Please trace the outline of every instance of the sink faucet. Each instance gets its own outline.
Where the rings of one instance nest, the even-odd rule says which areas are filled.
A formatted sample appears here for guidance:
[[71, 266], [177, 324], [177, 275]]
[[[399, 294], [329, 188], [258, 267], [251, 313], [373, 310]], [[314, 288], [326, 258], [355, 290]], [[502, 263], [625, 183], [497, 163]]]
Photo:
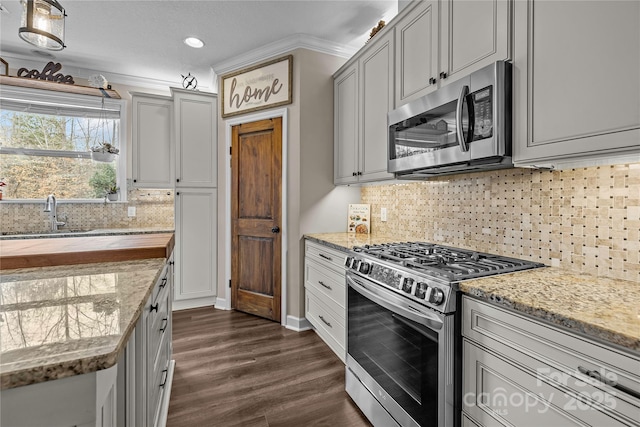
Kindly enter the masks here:
[[66, 225], [66, 222], [61, 222], [57, 220], [57, 204], [55, 196], [51, 194], [46, 197], [44, 212], [49, 212], [50, 221], [51, 227], [51, 231], [57, 231], [59, 226], [62, 226]]

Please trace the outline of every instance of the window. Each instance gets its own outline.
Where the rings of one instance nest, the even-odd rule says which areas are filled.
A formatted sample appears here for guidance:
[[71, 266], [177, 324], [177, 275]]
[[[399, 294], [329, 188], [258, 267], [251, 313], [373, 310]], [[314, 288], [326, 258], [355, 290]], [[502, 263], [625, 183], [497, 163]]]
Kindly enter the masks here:
[[[51, 192], [59, 199], [103, 199], [107, 191], [112, 187], [126, 188], [126, 170], [123, 122], [120, 112], [124, 110], [122, 100], [7, 86], [3, 86], [0, 92], [0, 180], [6, 185], [2, 187], [4, 200], [45, 199]], [[120, 151], [113, 161], [99, 162], [92, 160], [91, 149], [105, 143], [117, 147]]]

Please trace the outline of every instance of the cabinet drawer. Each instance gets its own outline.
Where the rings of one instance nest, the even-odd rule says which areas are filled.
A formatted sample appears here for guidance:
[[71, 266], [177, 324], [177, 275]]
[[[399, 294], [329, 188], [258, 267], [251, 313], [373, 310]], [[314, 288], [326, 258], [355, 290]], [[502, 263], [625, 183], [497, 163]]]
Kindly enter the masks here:
[[340, 274], [315, 262], [309, 258], [305, 258], [305, 287], [312, 288], [314, 293], [321, 297], [325, 297], [329, 299], [331, 303], [335, 303], [340, 308], [336, 307], [336, 311], [344, 312], [346, 296], [346, 289], [344, 273]]
[[338, 315], [334, 313], [311, 291], [307, 288], [306, 295], [306, 316], [309, 321], [315, 328], [316, 332], [329, 346], [338, 356], [345, 363], [346, 333], [344, 318], [340, 319]]
[[307, 240], [305, 242], [305, 256], [323, 265], [333, 269], [339, 273], [344, 272], [344, 264], [347, 254], [346, 252], [342, 252]]
[[168, 262], [164, 267], [164, 268], [156, 285], [153, 290], [153, 296], [151, 300], [154, 304], [157, 301], [159, 296], [162, 291], [168, 288], [169, 284], [169, 276], [170, 270]]
[[[626, 387], [640, 394], [640, 358], [587, 338], [529, 318], [525, 316], [475, 300], [465, 296], [463, 300], [463, 320], [462, 335], [498, 353], [527, 366], [530, 375], [534, 375], [537, 381], [555, 385], [563, 393], [581, 397], [582, 402], [587, 402], [591, 405], [601, 406], [603, 411], [612, 416], [627, 420], [630, 425], [639, 425], [640, 415], [640, 399], [612, 386]], [[598, 374], [610, 381], [610, 385], [593, 379], [584, 374], [585, 370]]]
[[[559, 389], [538, 374], [541, 365], [532, 366], [522, 365], [502, 356], [486, 350], [464, 338], [463, 343], [463, 362], [465, 367], [472, 367], [471, 372], [465, 372], [463, 383], [463, 410], [485, 427], [494, 426], [594, 426], [611, 427], [629, 425], [636, 425], [637, 421], [623, 420], [614, 410], [617, 403], [614, 396], [600, 391], [587, 390], [584, 386], [578, 394], [567, 389]], [[587, 395], [601, 401], [601, 404], [590, 404], [584, 399]]]

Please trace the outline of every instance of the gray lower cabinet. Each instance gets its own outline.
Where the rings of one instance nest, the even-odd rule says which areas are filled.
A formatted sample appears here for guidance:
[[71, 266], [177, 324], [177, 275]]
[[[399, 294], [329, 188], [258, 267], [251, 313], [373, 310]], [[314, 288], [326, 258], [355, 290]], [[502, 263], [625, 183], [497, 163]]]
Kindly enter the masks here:
[[341, 252], [313, 242], [305, 240], [305, 249], [304, 277], [305, 285], [305, 315], [307, 319], [314, 327], [316, 332], [336, 354], [345, 363], [346, 355], [346, 290], [343, 263], [346, 255]]
[[[468, 426], [640, 426], [640, 399], [626, 392], [624, 388], [640, 392], [640, 356], [626, 352], [513, 312], [464, 296], [463, 301], [462, 349], [463, 353], [462, 424]], [[599, 376], [602, 380], [592, 378]]]

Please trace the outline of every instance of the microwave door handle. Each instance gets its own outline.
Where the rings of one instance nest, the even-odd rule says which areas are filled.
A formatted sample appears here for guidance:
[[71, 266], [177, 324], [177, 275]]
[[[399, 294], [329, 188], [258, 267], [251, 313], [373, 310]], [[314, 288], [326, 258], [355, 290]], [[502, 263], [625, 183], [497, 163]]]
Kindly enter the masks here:
[[[460, 149], [463, 152], [469, 152], [469, 145], [465, 137], [462, 122], [463, 106], [469, 92], [469, 88], [467, 85], [463, 85], [459, 97], [457, 101], [456, 112], [456, 129], [457, 137]], [[471, 117], [469, 121], [471, 127]]]
[[437, 315], [428, 313], [414, 311], [408, 306], [400, 301], [395, 302], [392, 294], [384, 297], [380, 295], [375, 291], [355, 282], [352, 278], [347, 275], [346, 278], [349, 286], [366, 298], [387, 309], [397, 314], [415, 322], [439, 331], [444, 323]]

